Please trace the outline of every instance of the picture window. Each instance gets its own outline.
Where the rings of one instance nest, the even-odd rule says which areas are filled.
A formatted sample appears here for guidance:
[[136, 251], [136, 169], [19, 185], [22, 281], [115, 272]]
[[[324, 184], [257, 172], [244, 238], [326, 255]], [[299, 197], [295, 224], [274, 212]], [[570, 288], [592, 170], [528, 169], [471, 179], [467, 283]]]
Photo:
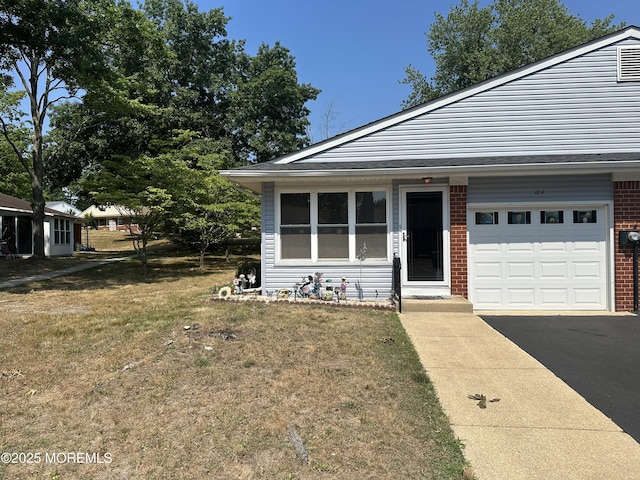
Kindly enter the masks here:
[[511, 212], [511, 210], [508, 214], [508, 224], [531, 224], [531, 211], [517, 211]]
[[498, 212], [475, 212], [475, 221], [476, 225], [491, 225], [498, 224]]
[[573, 210], [573, 223], [597, 223], [597, 210]]
[[553, 210], [555, 211], [540, 211], [540, 224], [560, 224], [564, 223], [563, 211], [559, 211]]
[[356, 261], [358, 253], [366, 245], [366, 259], [388, 260], [388, 230], [387, 191], [360, 191], [350, 190], [333, 192], [280, 193], [279, 258], [283, 260], [306, 259], [314, 262], [331, 260]]

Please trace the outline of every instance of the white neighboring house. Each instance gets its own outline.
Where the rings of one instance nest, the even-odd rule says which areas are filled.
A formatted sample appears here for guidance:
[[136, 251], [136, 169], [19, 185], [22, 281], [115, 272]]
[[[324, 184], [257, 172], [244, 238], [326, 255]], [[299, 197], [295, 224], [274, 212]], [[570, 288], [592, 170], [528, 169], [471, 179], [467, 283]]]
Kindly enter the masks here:
[[[19, 255], [24, 255], [28, 256], [33, 254], [33, 236], [32, 219], [33, 213], [30, 201], [21, 199], [0, 193], [0, 228], [2, 232], [2, 238], [9, 243], [11, 250]], [[45, 239], [45, 256], [51, 256], [72, 255], [74, 251], [75, 238], [74, 231], [74, 225], [77, 220], [75, 216], [45, 207], [44, 235]]]
[[46, 207], [77, 217], [81, 217], [82, 211], [70, 204], [64, 201], [51, 201], [46, 203]]
[[107, 229], [111, 231], [122, 230], [129, 230], [130, 228], [135, 231], [138, 229], [138, 224], [131, 224], [131, 215], [127, 215], [127, 210], [125, 207], [111, 206], [99, 206], [93, 205], [80, 213], [82, 218], [87, 219], [93, 218], [95, 221], [95, 227], [98, 229]]

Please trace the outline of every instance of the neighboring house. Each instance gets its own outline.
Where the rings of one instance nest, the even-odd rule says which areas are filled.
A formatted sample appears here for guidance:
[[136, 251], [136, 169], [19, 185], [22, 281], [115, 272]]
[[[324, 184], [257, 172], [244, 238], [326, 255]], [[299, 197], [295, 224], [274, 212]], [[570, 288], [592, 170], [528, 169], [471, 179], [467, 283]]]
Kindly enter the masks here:
[[51, 202], [46, 202], [46, 206], [54, 210], [72, 215], [76, 217], [82, 217], [82, 211], [67, 202], [63, 201], [49, 201]]
[[61, 212], [74, 216], [75, 218], [73, 225], [75, 242], [77, 245], [81, 244], [82, 232], [82, 228], [86, 223], [85, 219], [81, 217], [82, 211], [67, 202], [63, 201], [51, 201], [46, 203], [46, 207]]
[[97, 206], [93, 205], [82, 212], [81, 217], [88, 219], [93, 219], [95, 223], [95, 228], [100, 229], [108, 229], [112, 231], [119, 230], [129, 230], [131, 226], [132, 230], [137, 230], [137, 224], [131, 224], [131, 215], [127, 215], [128, 210], [124, 207], [108, 206]]
[[[30, 201], [20, 199], [0, 193], [0, 229], [3, 239], [9, 238], [10, 248], [20, 255], [33, 255], [33, 240], [32, 217], [33, 213]], [[45, 256], [73, 255], [76, 238], [74, 234], [74, 224], [76, 220], [76, 216], [45, 207], [44, 237], [45, 241]]]
[[[344, 275], [349, 283], [348, 295], [353, 298], [358, 287], [366, 298], [386, 296], [392, 287], [393, 256], [401, 260], [402, 295], [406, 297], [466, 296], [476, 309], [633, 310], [633, 246], [619, 243], [619, 231], [634, 229], [640, 222], [640, 28], [631, 27], [441, 98], [394, 115], [266, 163], [220, 172], [225, 176], [262, 194], [262, 286], [267, 291], [291, 287], [303, 277], [317, 271], [336, 282]], [[369, 248], [362, 263], [358, 257], [365, 242]]]

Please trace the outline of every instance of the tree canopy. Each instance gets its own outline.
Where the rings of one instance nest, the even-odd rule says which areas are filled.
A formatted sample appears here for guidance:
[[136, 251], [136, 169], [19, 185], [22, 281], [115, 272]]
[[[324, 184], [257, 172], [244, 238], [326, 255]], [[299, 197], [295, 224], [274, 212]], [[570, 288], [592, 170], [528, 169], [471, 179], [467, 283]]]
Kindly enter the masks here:
[[[30, 179], [33, 210], [33, 254], [40, 257], [44, 256], [44, 197], [43, 176], [44, 124], [50, 108], [57, 102], [85, 87], [88, 80], [104, 73], [102, 66], [104, 45], [100, 43], [101, 35], [108, 27], [110, 17], [104, 3], [100, 0], [78, 2], [61, 0], [0, 0], [0, 73], [3, 92], [3, 100], [0, 105], [0, 125], [4, 139], [17, 162], [23, 166]], [[26, 98], [29, 113], [22, 112], [19, 101], [22, 97]], [[30, 139], [24, 138], [25, 128], [29, 129]], [[20, 90], [12, 90], [16, 81]]]
[[495, 0], [486, 7], [480, 7], [479, 1], [461, 0], [459, 4], [453, 6], [447, 16], [436, 14], [436, 19], [427, 34], [427, 50], [435, 61], [435, 73], [430, 80], [422, 73], [410, 65], [405, 68], [405, 78], [400, 82], [412, 86], [412, 91], [402, 106], [407, 108], [437, 98], [555, 54], [622, 28], [625, 25], [612, 25], [613, 15], [596, 20], [589, 25], [578, 15], [574, 15], [558, 0]]
[[[207, 247], [259, 222], [256, 199], [218, 176], [218, 169], [269, 160], [307, 145], [308, 110], [304, 104], [316, 98], [320, 90], [298, 81], [295, 59], [283, 45], [261, 45], [255, 56], [245, 52], [244, 41], [228, 39], [226, 29], [229, 19], [220, 8], [202, 12], [192, 0], [147, 0], [137, 8], [127, 1], [113, 0], [0, 0], [0, 72], [4, 72], [0, 105], [5, 142], [0, 142], [0, 161], [13, 169], [20, 164], [32, 183], [31, 194], [34, 205], [44, 205], [44, 194], [57, 196], [60, 189], [70, 189], [79, 199], [79, 207], [95, 202], [120, 205], [147, 217], [150, 231], [165, 227], [204, 241]], [[22, 98], [28, 98], [31, 113], [25, 116], [19, 112]], [[208, 219], [216, 228], [206, 228], [198, 218]], [[20, 90], [13, 88], [12, 78], [18, 78]]]

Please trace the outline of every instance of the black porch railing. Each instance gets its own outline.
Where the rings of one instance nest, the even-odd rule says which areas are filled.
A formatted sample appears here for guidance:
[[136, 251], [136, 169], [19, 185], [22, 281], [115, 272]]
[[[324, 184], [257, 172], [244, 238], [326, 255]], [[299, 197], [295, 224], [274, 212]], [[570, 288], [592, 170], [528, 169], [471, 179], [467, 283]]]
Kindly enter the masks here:
[[393, 301], [397, 302], [398, 308], [398, 312], [402, 314], [402, 304], [401, 281], [401, 262], [399, 256], [394, 253], [393, 264], [392, 291], [391, 294]]

